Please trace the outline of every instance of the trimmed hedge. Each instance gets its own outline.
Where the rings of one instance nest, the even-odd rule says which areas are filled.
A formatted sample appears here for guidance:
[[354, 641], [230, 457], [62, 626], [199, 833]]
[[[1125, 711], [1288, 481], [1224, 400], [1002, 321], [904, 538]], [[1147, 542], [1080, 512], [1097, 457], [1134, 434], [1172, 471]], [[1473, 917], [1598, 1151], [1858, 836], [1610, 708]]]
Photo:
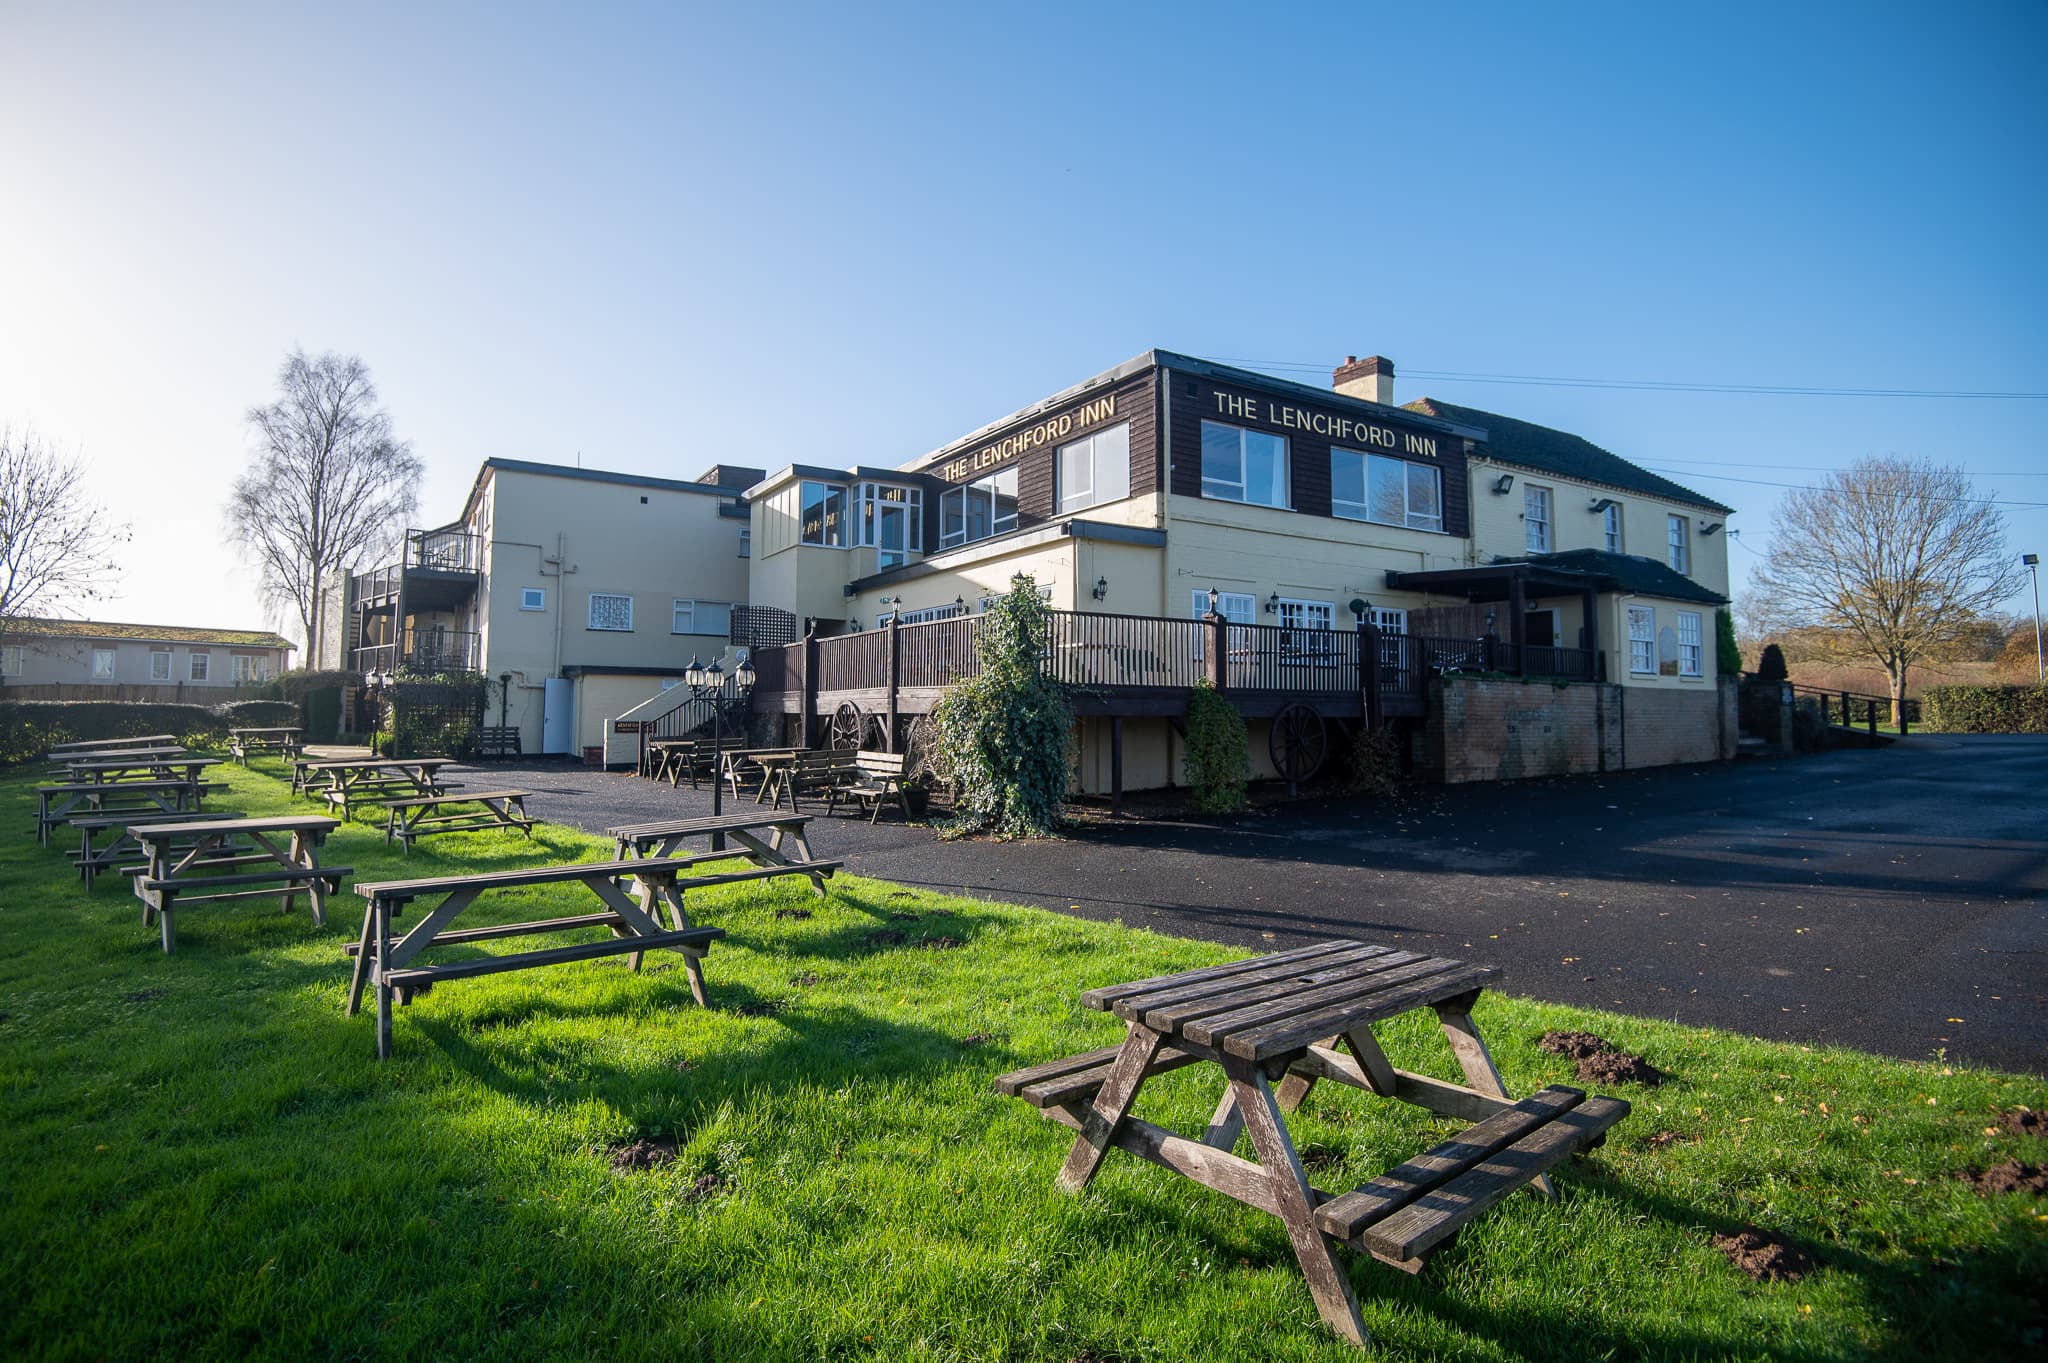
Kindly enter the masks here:
[[302, 726], [301, 708], [292, 702], [275, 700], [234, 701], [213, 708], [215, 713], [228, 728], [248, 728]]
[[1926, 688], [1921, 698], [1922, 722], [1927, 729], [1953, 733], [2048, 733], [2048, 688], [2038, 684], [2026, 686], [1991, 686], [1947, 685]]
[[52, 744], [131, 737], [157, 733], [172, 733], [188, 746], [215, 746], [225, 743], [227, 725], [210, 707], [188, 704], [93, 701], [0, 701], [0, 766], [40, 760]]

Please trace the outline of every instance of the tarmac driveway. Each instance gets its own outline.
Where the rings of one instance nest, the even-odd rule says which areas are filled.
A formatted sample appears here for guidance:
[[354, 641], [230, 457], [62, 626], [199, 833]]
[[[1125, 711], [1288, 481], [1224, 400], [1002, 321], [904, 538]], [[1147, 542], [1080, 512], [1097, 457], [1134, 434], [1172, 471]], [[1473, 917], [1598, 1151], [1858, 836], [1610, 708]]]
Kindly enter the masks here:
[[[839, 817], [814, 824], [813, 849], [857, 873], [911, 885], [1042, 906], [1255, 949], [1275, 949], [1342, 934], [1500, 964], [1508, 992], [1798, 1041], [2048, 1074], [2048, 738], [1917, 736], [1890, 749], [1490, 785], [1412, 788], [1391, 801], [1306, 800], [1227, 820], [1091, 822], [1071, 838], [1041, 843], [940, 842], [929, 830]], [[597, 832], [614, 823], [709, 812], [709, 795], [582, 768], [533, 764], [518, 771], [535, 815]], [[513, 774], [495, 765], [469, 779], [502, 782]]]

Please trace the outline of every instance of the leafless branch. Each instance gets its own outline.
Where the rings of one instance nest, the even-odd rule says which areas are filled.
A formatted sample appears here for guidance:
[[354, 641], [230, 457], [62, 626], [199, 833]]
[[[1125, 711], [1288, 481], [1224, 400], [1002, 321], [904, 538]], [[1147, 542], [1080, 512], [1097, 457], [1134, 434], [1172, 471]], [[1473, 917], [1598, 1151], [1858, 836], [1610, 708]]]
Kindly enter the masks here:
[[108, 596], [117, 573], [114, 555], [131, 534], [127, 526], [114, 523], [89, 494], [85, 470], [76, 459], [62, 455], [33, 433], [0, 429], [0, 620], [60, 612]]

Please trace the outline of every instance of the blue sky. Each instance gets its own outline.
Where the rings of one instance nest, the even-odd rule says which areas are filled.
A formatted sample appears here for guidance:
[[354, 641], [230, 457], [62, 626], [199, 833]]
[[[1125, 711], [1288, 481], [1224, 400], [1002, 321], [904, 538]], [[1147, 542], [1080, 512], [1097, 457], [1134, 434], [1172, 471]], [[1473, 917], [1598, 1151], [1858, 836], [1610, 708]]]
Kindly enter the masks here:
[[33, 427], [91, 462], [112, 513], [137, 527], [119, 597], [98, 616], [224, 626], [276, 620], [220, 535], [220, 505], [249, 448], [243, 420], [292, 346], [360, 353], [427, 468], [423, 520], [452, 517], [484, 457], [515, 457], [687, 477], [714, 463], [898, 462], [1154, 345], [1321, 383], [1347, 353], [1393, 357], [1400, 401], [1426, 394], [1574, 431], [1738, 507], [1737, 574], [1770, 550], [1769, 514], [1781, 490], [1864, 455], [1899, 453], [1961, 464], [2006, 502], [2014, 550], [2048, 551], [2048, 401], [1632, 391], [1418, 376], [1476, 374], [1822, 388], [2048, 393], [2043, 240], [2048, 8], [2038, 4], [1653, 7], [1151, 6], [281, 7], [0, 3], [0, 422]]

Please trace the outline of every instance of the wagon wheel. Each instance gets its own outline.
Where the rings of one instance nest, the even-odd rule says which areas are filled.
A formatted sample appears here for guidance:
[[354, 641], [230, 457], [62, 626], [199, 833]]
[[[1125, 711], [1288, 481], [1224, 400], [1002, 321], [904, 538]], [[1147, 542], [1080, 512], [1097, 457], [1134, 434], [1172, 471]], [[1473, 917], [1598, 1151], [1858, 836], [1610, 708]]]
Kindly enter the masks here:
[[906, 773], [916, 774], [924, 771], [933, 734], [928, 715], [922, 713], [910, 717], [905, 726], [901, 751], [904, 755]]
[[1273, 721], [1269, 736], [1269, 752], [1276, 771], [1292, 785], [1310, 779], [1321, 767], [1327, 755], [1329, 746], [1325, 724], [1313, 707], [1295, 702], [1282, 709]]
[[867, 732], [867, 718], [856, 704], [847, 701], [840, 705], [832, 716], [829, 729], [829, 747], [836, 750], [852, 750], [860, 748]]

